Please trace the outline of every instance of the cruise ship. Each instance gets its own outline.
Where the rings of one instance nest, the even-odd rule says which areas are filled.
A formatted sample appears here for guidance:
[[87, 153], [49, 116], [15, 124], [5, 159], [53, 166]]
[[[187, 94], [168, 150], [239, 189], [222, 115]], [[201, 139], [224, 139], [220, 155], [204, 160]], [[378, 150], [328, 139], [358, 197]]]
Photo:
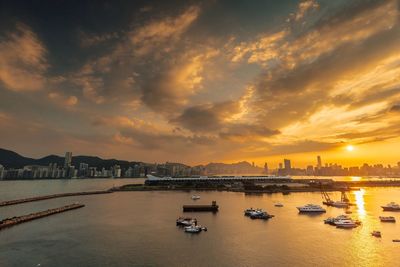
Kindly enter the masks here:
[[300, 211], [298, 212], [326, 212], [326, 210], [320, 206], [318, 205], [312, 204], [309, 204], [302, 206], [296, 208]]

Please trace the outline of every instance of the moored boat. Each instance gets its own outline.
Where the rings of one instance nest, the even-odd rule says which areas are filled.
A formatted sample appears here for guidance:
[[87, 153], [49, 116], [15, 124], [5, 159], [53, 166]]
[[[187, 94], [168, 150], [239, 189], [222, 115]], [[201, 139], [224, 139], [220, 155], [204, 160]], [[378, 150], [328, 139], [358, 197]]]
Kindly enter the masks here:
[[244, 214], [245, 216], [249, 216], [254, 212], [258, 211], [261, 209], [256, 209], [250, 208], [245, 210], [244, 209]]
[[374, 231], [370, 234], [375, 237], [379, 237], [380, 238], [382, 236], [380, 231]]
[[275, 216], [267, 213], [268, 212], [262, 211], [258, 211], [260, 212], [253, 212], [250, 216], [251, 219], [262, 219], [266, 220], [271, 218]]
[[380, 221], [383, 222], [396, 222], [396, 221], [395, 217], [391, 216], [379, 216]]
[[197, 219], [189, 217], [179, 217], [176, 221], [176, 225], [179, 226], [189, 226], [193, 224], [197, 225]]
[[306, 204], [306, 205], [298, 207], [296, 208], [300, 211], [298, 212], [310, 212], [319, 213], [326, 212], [326, 210], [320, 206], [319, 205], [311, 204]]
[[185, 229], [185, 232], [190, 233], [198, 233], [202, 231], [202, 227], [194, 224], [193, 224], [189, 226], [187, 226], [183, 229]]
[[342, 220], [338, 220], [334, 222], [335, 226], [338, 228], [354, 228], [358, 226], [358, 224], [354, 221], [351, 219], [340, 219]]
[[400, 205], [394, 202], [391, 202], [386, 205], [380, 207], [382, 207], [384, 211], [400, 211]]

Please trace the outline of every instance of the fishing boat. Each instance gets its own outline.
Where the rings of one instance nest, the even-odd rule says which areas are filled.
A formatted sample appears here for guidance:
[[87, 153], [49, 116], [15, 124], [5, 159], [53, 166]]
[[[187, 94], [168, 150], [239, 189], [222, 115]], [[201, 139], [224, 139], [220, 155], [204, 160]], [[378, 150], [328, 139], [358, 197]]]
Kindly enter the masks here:
[[383, 222], [396, 222], [396, 221], [395, 217], [391, 216], [379, 216], [380, 221]]

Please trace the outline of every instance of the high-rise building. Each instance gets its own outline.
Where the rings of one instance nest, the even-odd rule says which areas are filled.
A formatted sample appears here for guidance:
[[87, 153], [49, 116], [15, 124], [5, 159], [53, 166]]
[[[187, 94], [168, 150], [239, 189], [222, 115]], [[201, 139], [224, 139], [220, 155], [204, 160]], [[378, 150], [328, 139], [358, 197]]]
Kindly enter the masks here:
[[64, 169], [68, 169], [71, 165], [72, 161], [72, 152], [66, 152], [65, 157], [64, 165]]
[[283, 164], [281, 163], [279, 163], [279, 169], [283, 169]]
[[290, 170], [291, 168], [291, 161], [288, 159], [284, 159], [284, 169], [286, 170]]
[[268, 165], [267, 162], [265, 162], [264, 167], [264, 173], [267, 174], [269, 173]]
[[321, 157], [318, 155], [317, 158], [317, 168], [320, 169], [321, 169], [322, 165]]

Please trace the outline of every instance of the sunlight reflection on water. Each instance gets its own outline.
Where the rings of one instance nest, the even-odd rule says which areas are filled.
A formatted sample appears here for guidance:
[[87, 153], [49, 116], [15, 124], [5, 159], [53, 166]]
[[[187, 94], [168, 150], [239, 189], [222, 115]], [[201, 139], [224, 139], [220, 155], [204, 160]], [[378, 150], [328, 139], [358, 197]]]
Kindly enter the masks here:
[[359, 191], [353, 191], [353, 193], [355, 197], [357, 207], [357, 211], [360, 217], [363, 218], [364, 218], [366, 214], [365, 207], [364, 199], [365, 191], [364, 189], [360, 189]]

